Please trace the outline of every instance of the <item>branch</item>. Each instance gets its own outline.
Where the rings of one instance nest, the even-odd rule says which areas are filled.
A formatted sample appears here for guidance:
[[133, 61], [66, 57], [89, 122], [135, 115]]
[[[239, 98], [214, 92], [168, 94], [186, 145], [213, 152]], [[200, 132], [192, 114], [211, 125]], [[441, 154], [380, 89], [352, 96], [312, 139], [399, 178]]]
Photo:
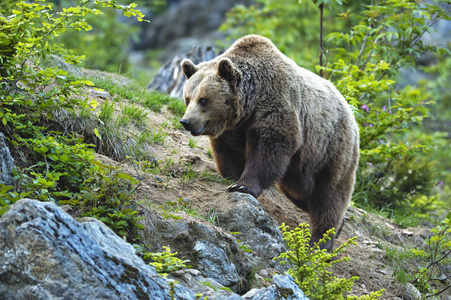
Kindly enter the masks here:
[[371, 26], [370, 26], [367, 31], [361, 48], [359, 55], [355, 64], [357, 66], [358, 66], [360, 59], [363, 54], [369, 34], [370, 30], [371, 30]]
[[444, 259], [449, 255], [451, 254], [451, 250], [449, 251], [438, 260], [430, 263], [427, 267], [427, 269], [428, 269], [434, 265], [437, 264]]
[[434, 296], [440, 295], [440, 294], [444, 292], [451, 287], [451, 285], [449, 285], [441, 291], [438, 292], [432, 295], [427, 296], [427, 298]]

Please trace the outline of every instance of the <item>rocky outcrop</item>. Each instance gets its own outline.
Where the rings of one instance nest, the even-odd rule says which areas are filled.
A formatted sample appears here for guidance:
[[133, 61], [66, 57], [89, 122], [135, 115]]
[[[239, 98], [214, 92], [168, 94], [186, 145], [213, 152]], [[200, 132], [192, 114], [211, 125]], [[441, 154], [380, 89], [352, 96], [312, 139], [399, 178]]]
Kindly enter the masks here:
[[216, 57], [219, 53], [211, 46], [198, 46], [193, 48], [190, 52], [175, 57], [171, 60], [169, 60], [160, 68], [146, 88], [168, 94], [172, 97], [176, 98], [183, 99], [183, 88], [186, 78], [181, 69], [180, 63], [184, 58], [188, 58], [196, 64], [201, 62], [210, 60]]
[[13, 176], [14, 160], [12, 157], [8, 147], [7, 147], [5, 138], [4, 134], [0, 132], [0, 183], [7, 185], [13, 185]]
[[[144, 244], [152, 245], [152, 251], [159, 251], [163, 245], [168, 245], [185, 259], [205, 277], [211, 278], [223, 286], [231, 289], [237, 293], [242, 294], [250, 289], [251, 274], [255, 273], [257, 265], [260, 269], [275, 268], [281, 270], [281, 266], [271, 259], [286, 249], [276, 221], [269, 217], [255, 198], [249, 195], [240, 193], [218, 193], [214, 195], [215, 203], [222, 204], [217, 208], [219, 223], [219, 227], [197, 218], [181, 214], [176, 214], [183, 219], [171, 218], [163, 219], [160, 215], [149, 212], [142, 222], [145, 228], [153, 228], [153, 231], [145, 230], [142, 239]], [[234, 232], [233, 237], [229, 232]]]
[[[173, 290], [175, 299], [195, 299], [195, 293], [199, 293], [212, 299], [246, 299], [250, 300], [267, 299], [306, 299], [290, 275], [276, 275], [268, 287], [260, 289], [253, 289], [241, 296], [228, 291], [221, 282], [236, 288], [241, 286], [238, 282], [244, 278], [249, 269], [248, 263], [253, 260], [239, 250], [239, 246], [233, 237], [214, 227], [192, 221], [169, 223], [167, 228], [176, 226], [172, 231], [165, 232], [167, 240], [171, 240], [169, 236], [175, 234], [172, 240], [185, 245], [180, 247], [193, 248], [193, 252], [197, 259], [193, 265], [199, 269], [188, 269], [175, 272], [166, 278], [160, 277], [152, 266], [148, 265], [135, 253], [135, 249], [97, 220], [89, 218], [82, 219], [79, 223], [53, 203], [46, 203], [28, 199], [22, 199], [14, 204], [0, 219], [0, 295], [0, 299], [53, 299], [57, 298], [72, 299], [171, 299], [169, 281], [175, 279], [181, 283], [176, 283]], [[159, 232], [164, 229], [155, 224]]]
[[223, 199], [219, 199], [220, 203], [231, 203], [228, 205], [219, 207], [219, 219], [221, 220], [220, 227], [229, 232], [239, 232], [236, 237], [241, 240], [252, 249], [253, 259], [253, 263], [262, 266], [262, 268], [276, 268], [280, 270], [283, 267], [271, 260], [286, 250], [282, 235], [278, 227], [278, 223], [265, 212], [256, 198], [248, 194], [240, 193], [233, 193], [231, 194], [220, 194]]
[[[102, 223], [93, 219], [80, 224], [53, 203], [45, 203], [28, 199], [24, 199], [17, 202], [0, 220], [0, 295], [0, 299], [52, 299], [57, 298], [76, 299], [170, 299], [168, 281], [158, 275], [154, 268], [146, 264], [136, 255], [133, 247], [125, 242]], [[179, 299], [194, 299], [194, 293], [181, 285], [176, 285], [175, 292]]]

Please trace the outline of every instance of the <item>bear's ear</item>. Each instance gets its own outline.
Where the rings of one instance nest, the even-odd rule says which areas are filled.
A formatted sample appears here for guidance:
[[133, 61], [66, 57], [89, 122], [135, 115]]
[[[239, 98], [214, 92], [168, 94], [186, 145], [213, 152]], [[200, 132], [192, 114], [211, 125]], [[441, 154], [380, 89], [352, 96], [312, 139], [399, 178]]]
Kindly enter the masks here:
[[218, 75], [223, 78], [230, 82], [235, 78], [236, 73], [235, 68], [232, 62], [229, 58], [223, 58], [219, 61], [218, 68]]
[[183, 59], [181, 63], [181, 67], [184, 74], [186, 75], [187, 79], [188, 79], [198, 70], [197, 68], [191, 60], [187, 59]]

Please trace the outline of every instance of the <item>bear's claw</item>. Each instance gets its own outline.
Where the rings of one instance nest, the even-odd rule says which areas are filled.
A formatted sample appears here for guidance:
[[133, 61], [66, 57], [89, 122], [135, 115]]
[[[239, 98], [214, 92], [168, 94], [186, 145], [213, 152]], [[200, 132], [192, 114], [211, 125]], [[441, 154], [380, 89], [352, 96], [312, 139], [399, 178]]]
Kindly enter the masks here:
[[249, 186], [235, 183], [235, 184], [230, 185], [227, 189], [228, 192], [239, 192], [253, 195], [255, 198], [255, 194], [254, 190], [250, 187]]

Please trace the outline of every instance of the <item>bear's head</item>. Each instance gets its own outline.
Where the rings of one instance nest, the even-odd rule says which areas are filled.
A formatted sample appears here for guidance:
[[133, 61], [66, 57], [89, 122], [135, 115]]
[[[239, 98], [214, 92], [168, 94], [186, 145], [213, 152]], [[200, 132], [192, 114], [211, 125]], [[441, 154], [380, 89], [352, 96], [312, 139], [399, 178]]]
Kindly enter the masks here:
[[221, 60], [202, 63], [196, 66], [193, 62], [188, 59], [184, 59], [181, 63], [182, 69], [187, 78], [183, 92], [186, 107], [186, 111], [180, 122], [192, 135], [208, 135], [214, 137], [221, 135], [224, 131], [233, 127], [236, 123], [240, 114], [240, 110], [237, 90], [236, 86], [240, 76], [239, 72], [229, 58], [222, 58]]

